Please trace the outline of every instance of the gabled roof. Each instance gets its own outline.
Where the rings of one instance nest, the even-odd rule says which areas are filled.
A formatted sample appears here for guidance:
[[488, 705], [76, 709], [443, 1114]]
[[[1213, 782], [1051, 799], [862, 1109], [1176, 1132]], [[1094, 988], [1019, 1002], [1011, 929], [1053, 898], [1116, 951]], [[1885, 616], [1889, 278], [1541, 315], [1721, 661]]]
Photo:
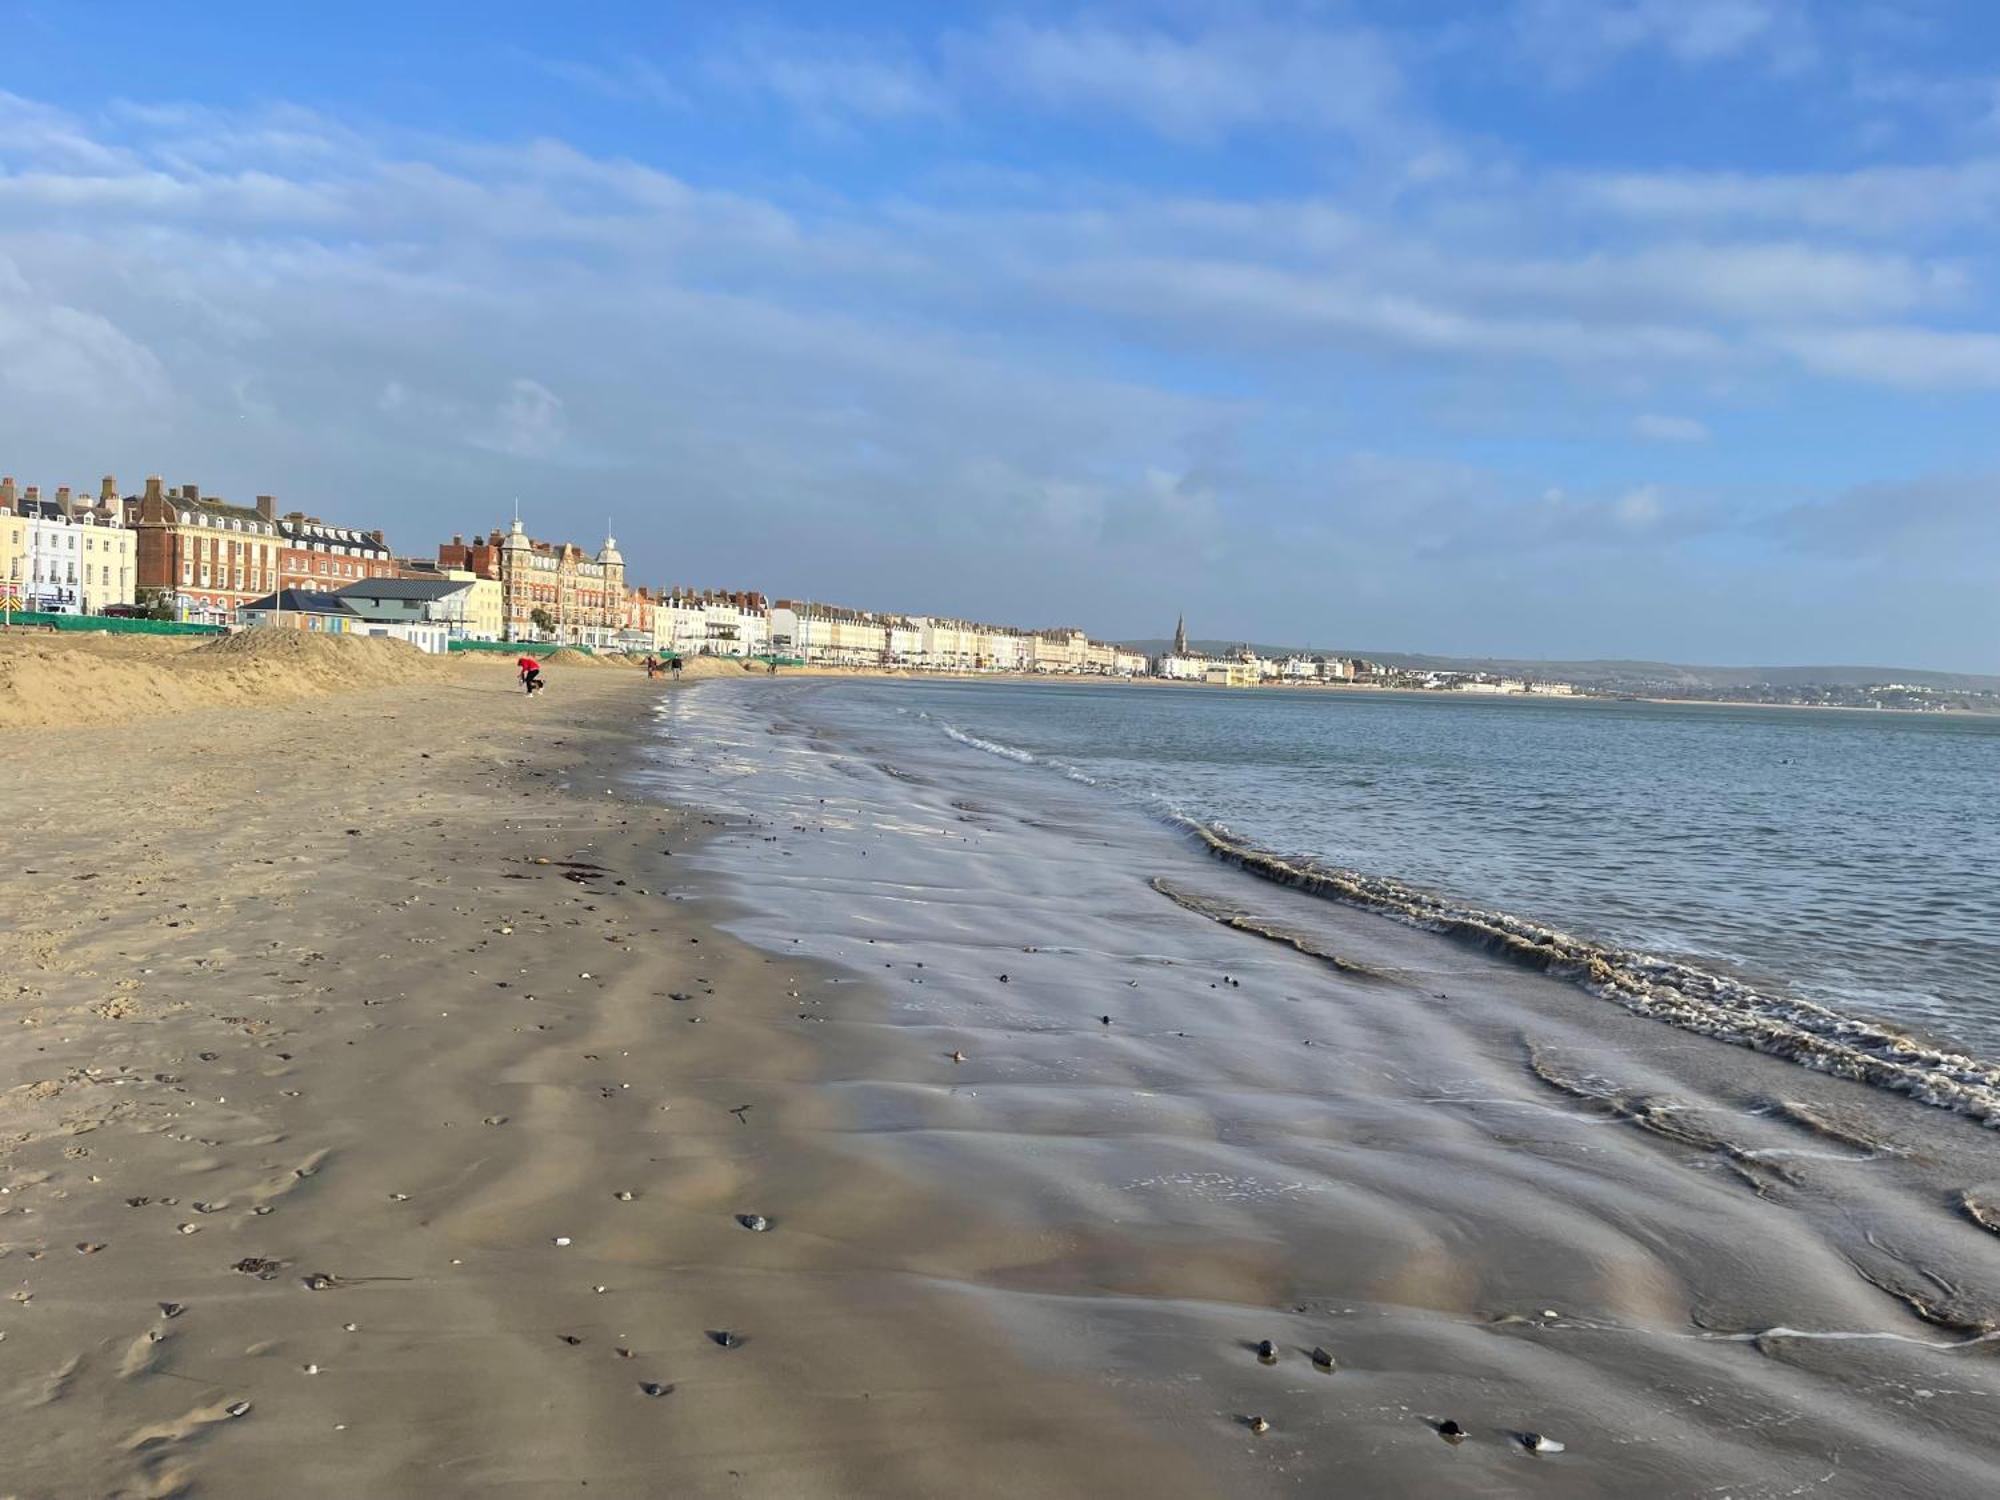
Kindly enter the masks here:
[[252, 602], [238, 606], [239, 611], [283, 611], [300, 613], [351, 615], [356, 613], [348, 603], [333, 594], [299, 589], [285, 589]]
[[473, 581], [429, 578], [377, 578], [350, 583], [333, 592], [340, 598], [384, 600], [388, 599], [433, 601], [450, 597], [473, 587]]

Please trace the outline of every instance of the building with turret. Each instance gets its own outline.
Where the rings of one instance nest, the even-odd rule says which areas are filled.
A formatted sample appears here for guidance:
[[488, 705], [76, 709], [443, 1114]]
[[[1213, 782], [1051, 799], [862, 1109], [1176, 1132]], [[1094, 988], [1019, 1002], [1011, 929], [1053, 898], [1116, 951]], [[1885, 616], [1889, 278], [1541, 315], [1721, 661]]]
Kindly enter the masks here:
[[467, 571], [500, 584], [502, 625], [509, 640], [551, 640], [559, 644], [610, 646], [621, 644], [633, 612], [625, 581], [625, 564], [613, 536], [594, 554], [571, 542], [552, 543], [531, 538], [517, 517], [508, 531], [492, 530], [485, 539], [467, 543], [461, 535], [438, 547], [438, 566]]

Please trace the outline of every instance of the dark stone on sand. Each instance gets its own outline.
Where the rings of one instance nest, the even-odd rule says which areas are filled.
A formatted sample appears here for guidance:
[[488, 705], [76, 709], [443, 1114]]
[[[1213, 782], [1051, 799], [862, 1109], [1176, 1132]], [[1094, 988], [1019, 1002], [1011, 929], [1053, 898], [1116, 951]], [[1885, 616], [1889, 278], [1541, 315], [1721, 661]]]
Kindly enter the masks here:
[[1437, 1429], [1441, 1437], [1450, 1442], [1458, 1442], [1463, 1440], [1468, 1434], [1461, 1424], [1452, 1419], [1446, 1419], [1438, 1425]]
[[582, 1337], [570, 1334], [562, 1334], [558, 1336], [563, 1343], [570, 1346], [578, 1346], [584, 1341]]
[[708, 1330], [707, 1337], [718, 1346], [727, 1349], [733, 1349], [741, 1346], [743, 1342], [742, 1338], [729, 1330]]
[[1258, 1342], [1255, 1346], [1255, 1352], [1260, 1361], [1267, 1364], [1275, 1364], [1278, 1357], [1277, 1349], [1273, 1341], [1267, 1339]]
[[656, 1398], [671, 1394], [674, 1389], [674, 1385], [648, 1381], [639, 1383], [639, 1388], [646, 1396]]
[[1314, 1367], [1324, 1372], [1330, 1372], [1334, 1370], [1336, 1362], [1334, 1356], [1322, 1347], [1316, 1346], [1310, 1353], [1310, 1360]]
[[763, 1215], [750, 1213], [736, 1215], [738, 1224], [745, 1229], [754, 1232], [766, 1232], [770, 1226], [769, 1222]]

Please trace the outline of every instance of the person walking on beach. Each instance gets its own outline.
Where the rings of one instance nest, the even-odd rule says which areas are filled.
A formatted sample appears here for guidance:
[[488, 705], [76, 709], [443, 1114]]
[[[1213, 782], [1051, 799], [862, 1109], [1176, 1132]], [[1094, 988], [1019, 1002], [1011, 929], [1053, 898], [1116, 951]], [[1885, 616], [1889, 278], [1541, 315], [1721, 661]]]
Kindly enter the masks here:
[[540, 664], [533, 656], [524, 655], [517, 659], [517, 666], [520, 680], [526, 693], [531, 696], [543, 687]]

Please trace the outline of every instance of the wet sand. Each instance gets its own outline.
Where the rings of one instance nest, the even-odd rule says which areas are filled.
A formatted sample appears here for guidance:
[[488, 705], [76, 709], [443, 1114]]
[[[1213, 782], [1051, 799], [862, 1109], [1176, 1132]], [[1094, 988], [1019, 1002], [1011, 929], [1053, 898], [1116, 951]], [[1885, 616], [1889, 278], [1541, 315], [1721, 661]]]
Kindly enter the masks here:
[[622, 789], [613, 775], [658, 686], [633, 673], [560, 674], [554, 691], [528, 703], [503, 669], [465, 668], [446, 681], [283, 706], [148, 719], [110, 730], [13, 732], [0, 782], [5, 846], [0, 1129], [0, 1494], [13, 1496], [888, 1495], [1108, 1492], [1212, 1493], [1198, 1453], [1118, 1406], [1098, 1382], [1029, 1369], [922, 1264], [958, 1227], [913, 1246], [907, 1226], [937, 1221], [914, 1181], [851, 1161], [832, 1147], [853, 1122], [819, 1086], [832, 1065], [793, 994], [816, 976], [715, 933], [684, 853], [707, 829]]
[[1252, 883], [1080, 789], [986, 758], [939, 760], [825, 729], [804, 702], [841, 684], [654, 684], [633, 673], [566, 673], [530, 703], [502, 667], [460, 667], [437, 683], [92, 730], [11, 733], [0, 793], [7, 843], [0, 1093], [0, 1495], [1240, 1495], [1969, 1495], [1990, 1484], [1999, 1237], [1966, 1208], [2000, 1204], [1991, 1134], [1959, 1117], [1668, 1028], [1422, 933]]
[[[842, 1091], [869, 1126], [847, 1138], [850, 1158], [957, 1190], [984, 1256], [957, 1249], [948, 1271], [1025, 1357], [1054, 1374], [1091, 1368], [1137, 1412], [1163, 1412], [1239, 1494], [1293, 1488], [1427, 1495], [1956, 1495], [1991, 1488], [2000, 1449], [1989, 1422], [2000, 1311], [2000, 1171], [1991, 1132], [1960, 1114], [1663, 1024], [1557, 977], [1372, 914], [1254, 880], [1094, 788], [951, 741], [877, 693], [864, 710], [830, 687], [751, 695], [718, 684], [670, 703], [653, 775], [661, 791], [753, 819], [693, 852], [745, 905], [728, 927], [771, 952], [805, 952], [892, 994], [887, 1014], [856, 1036]], [[1531, 1430], [1563, 1442], [1562, 1454], [1528, 1452]], [[1329, 1376], [1306, 1358], [1318, 1346], [1337, 1357]], [[1278, 1345], [1275, 1368], [1251, 1352], [1262, 1338]], [[1438, 1436], [1447, 1418], [1467, 1429], [1456, 1446]], [[1246, 1415], [1271, 1428], [1244, 1442]]]

